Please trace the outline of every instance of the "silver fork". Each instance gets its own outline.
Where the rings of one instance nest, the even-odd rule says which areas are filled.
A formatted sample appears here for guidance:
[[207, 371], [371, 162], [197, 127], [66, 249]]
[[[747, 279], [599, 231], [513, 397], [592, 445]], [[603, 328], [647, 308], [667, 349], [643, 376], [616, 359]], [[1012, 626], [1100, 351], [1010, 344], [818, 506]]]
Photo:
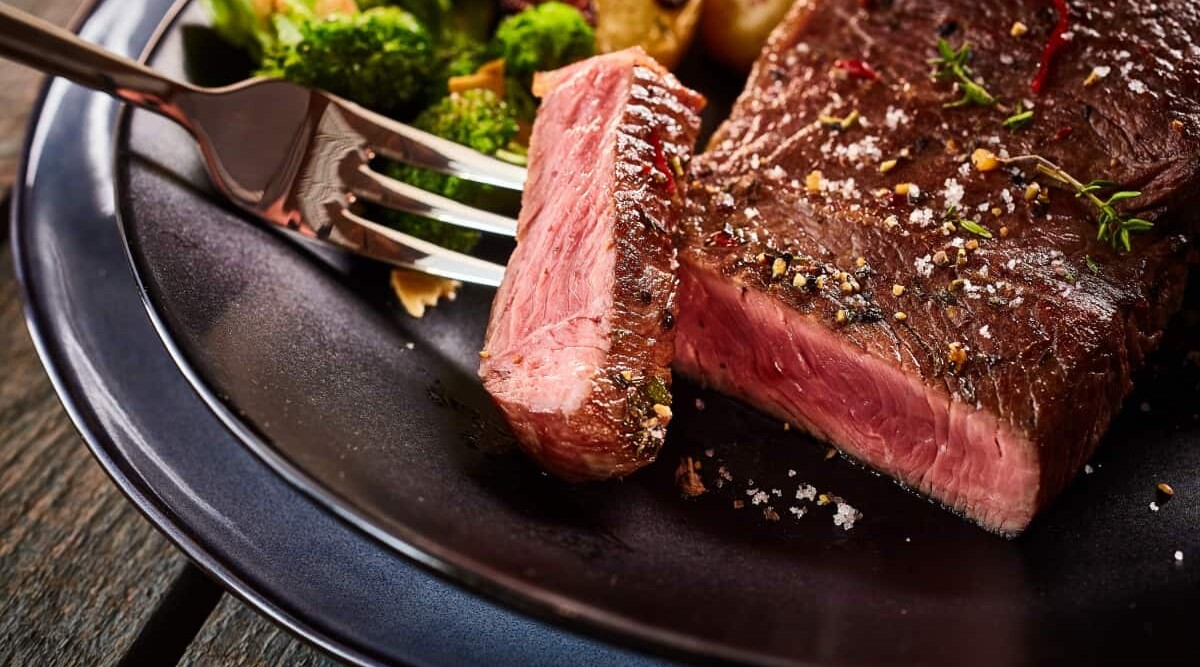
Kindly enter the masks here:
[[107, 52], [69, 32], [5, 4], [0, 4], [0, 55], [71, 80], [176, 121], [195, 137], [214, 185], [235, 204], [266, 221], [392, 265], [477, 284], [499, 285], [503, 267], [420, 240], [368, 219], [353, 210], [358, 199], [467, 228], [514, 237], [516, 220], [470, 207], [380, 174], [368, 165], [377, 154], [404, 163], [503, 188], [521, 190], [525, 180], [525, 170], [390, 119], [338, 97], [281, 80], [255, 79], [219, 89], [206, 89], [168, 78], [130, 59]]

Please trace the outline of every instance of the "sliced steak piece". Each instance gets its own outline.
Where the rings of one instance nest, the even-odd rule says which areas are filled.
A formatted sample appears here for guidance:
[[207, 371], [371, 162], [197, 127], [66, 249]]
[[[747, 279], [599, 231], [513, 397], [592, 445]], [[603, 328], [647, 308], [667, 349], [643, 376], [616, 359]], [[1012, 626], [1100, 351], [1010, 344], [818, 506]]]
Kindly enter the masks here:
[[493, 304], [480, 371], [485, 386], [513, 428], [524, 450], [550, 472], [571, 482], [622, 476], [655, 459], [670, 419], [670, 365], [673, 353], [677, 261], [672, 236], [683, 212], [684, 174], [698, 130], [703, 98], [685, 87], [638, 48], [593, 58], [539, 77], [534, 88], [543, 99], [533, 130], [529, 156], [529, 178], [524, 191], [515, 250]]
[[[1200, 18], [1199, 6], [1179, 1], [1155, 8], [1116, 0], [1070, 1], [1071, 37], [1050, 61], [1048, 82], [1039, 96], [1030, 87], [1056, 18], [1046, 2], [812, 0], [798, 3], [771, 38], [731, 116], [693, 164], [690, 215], [684, 224], [675, 368], [829, 440], [842, 451], [999, 533], [1019, 533], [1089, 457], [1130, 387], [1131, 377], [1181, 301], [1190, 245], [1200, 217]], [[1133, 234], [1130, 253], [1097, 239], [1097, 207], [1023, 162], [993, 167], [981, 152], [978, 169], [970, 158], [979, 147], [1000, 156], [1041, 155], [1084, 183], [1101, 178], [1143, 193], [1116, 205], [1122, 213], [1154, 220], [1155, 229]], [[963, 94], [950, 82], [929, 75], [939, 36], [955, 47], [970, 43], [969, 69], [1001, 104], [947, 107]], [[1019, 101], [1035, 112], [1028, 126], [1013, 130], [1002, 125]]]

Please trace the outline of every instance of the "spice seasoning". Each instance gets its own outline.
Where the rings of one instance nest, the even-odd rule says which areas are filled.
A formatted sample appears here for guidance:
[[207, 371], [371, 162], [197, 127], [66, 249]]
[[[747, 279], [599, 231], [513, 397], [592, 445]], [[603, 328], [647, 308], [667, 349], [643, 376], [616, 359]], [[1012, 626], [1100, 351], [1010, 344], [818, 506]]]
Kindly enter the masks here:
[[854, 59], [839, 59], [834, 62], [833, 68], [842, 72], [851, 78], [870, 80], [875, 80], [879, 78], [878, 73], [871, 68], [869, 64], [862, 60]]
[[1049, 74], [1049, 70], [1054, 56], [1066, 45], [1067, 41], [1064, 37], [1069, 27], [1069, 10], [1066, 0], [1053, 0], [1058, 19], [1043, 50], [1035, 76], [1031, 84], [1031, 88], [1034, 94], [1040, 94], [1043, 90]]

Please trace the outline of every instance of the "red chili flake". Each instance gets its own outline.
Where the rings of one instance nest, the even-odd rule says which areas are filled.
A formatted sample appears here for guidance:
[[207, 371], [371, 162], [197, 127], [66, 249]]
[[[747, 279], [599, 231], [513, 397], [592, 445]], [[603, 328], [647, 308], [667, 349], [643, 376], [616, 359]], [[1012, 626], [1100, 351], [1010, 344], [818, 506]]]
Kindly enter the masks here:
[[839, 59], [834, 62], [834, 68], [843, 70], [852, 78], [875, 80], [879, 78], [878, 73], [872, 69], [868, 63], [862, 60], [856, 59]]
[[1056, 132], [1054, 136], [1054, 141], [1059, 141], [1064, 139], [1070, 136], [1073, 131], [1073, 127], [1066, 125], [1059, 128]]
[[667, 161], [659, 135], [656, 132], [651, 134], [650, 140], [654, 150], [654, 167], [663, 174], [666, 179], [665, 186], [669, 194], [674, 195], [676, 190], [675, 177]]
[[1063, 36], [1069, 29], [1069, 9], [1066, 0], [1053, 0], [1058, 17], [1056, 24], [1043, 50], [1035, 76], [1031, 85], [1032, 91], [1036, 94], [1041, 94], [1049, 74], [1049, 69], [1054, 56], [1067, 44]]
[[708, 236], [705, 242], [706, 245], [727, 248], [737, 247], [742, 244], [727, 230], [720, 230]]

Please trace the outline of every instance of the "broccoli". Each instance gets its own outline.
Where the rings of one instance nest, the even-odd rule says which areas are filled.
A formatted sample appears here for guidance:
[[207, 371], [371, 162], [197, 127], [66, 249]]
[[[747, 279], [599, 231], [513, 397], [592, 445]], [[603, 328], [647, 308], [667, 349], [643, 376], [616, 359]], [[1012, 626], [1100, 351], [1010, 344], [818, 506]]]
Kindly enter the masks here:
[[[415, 127], [490, 155], [506, 149], [518, 133], [518, 125], [509, 106], [489, 89], [473, 89], [447, 96], [417, 116], [413, 123]], [[504, 202], [507, 193], [489, 186], [403, 164], [389, 163], [384, 167], [384, 172], [396, 179], [435, 193], [475, 206], [492, 207]], [[389, 224], [404, 232], [458, 251], [470, 251], [480, 239], [480, 233], [412, 215], [393, 211], [381, 211], [380, 215]]]
[[355, 14], [333, 14], [323, 19], [293, 14], [273, 16], [277, 40], [265, 50], [259, 74], [286, 79], [308, 86], [324, 89], [386, 114], [402, 114], [424, 98], [435, 65], [433, 40], [429, 32], [408, 12], [394, 7], [379, 7]]
[[441, 34], [442, 28], [453, 8], [450, 0], [357, 0], [357, 4], [360, 9], [365, 11], [373, 8], [390, 6], [397, 7], [410, 13], [435, 37]]
[[595, 51], [595, 33], [583, 15], [574, 7], [553, 0], [504, 19], [498, 26], [490, 46], [490, 53], [505, 60], [507, 98], [521, 120], [531, 121], [537, 109], [530, 90], [534, 73], [558, 68], [593, 55]]

